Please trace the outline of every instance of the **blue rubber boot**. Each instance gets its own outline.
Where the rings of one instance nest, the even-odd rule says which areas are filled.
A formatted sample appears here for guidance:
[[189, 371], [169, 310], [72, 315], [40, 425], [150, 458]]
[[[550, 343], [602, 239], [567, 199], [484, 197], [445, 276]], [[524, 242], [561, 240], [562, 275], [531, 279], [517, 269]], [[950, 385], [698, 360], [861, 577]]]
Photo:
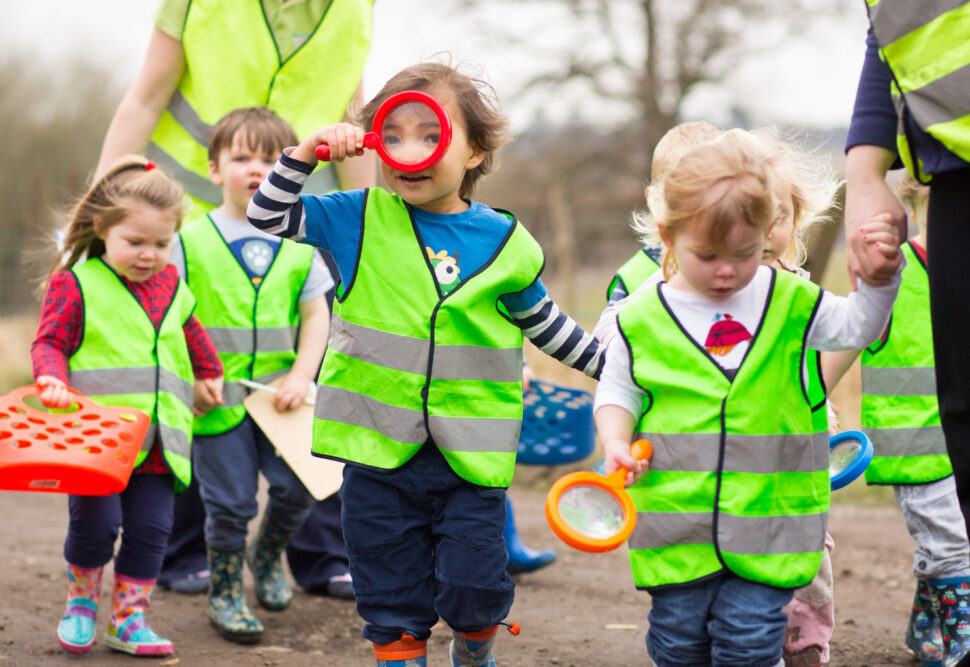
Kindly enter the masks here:
[[921, 667], [944, 667], [944, 649], [941, 619], [935, 607], [936, 602], [928, 583], [924, 580], [917, 580], [917, 587], [914, 599], [910, 620], [906, 631], [905, 642], [920, 662]]
[[955, 665], [965, 656], [970, 654], [970, 577], [953, 577], [941, 579], [930, 580], [929, 585], [933, 595], [940, 601], [939, 614], [941, 621], [944, 651], [944, 664], [948, 667]]
[[236, 643], [249, 644], [259, 642], [264, 630], [263, 626], [248, 607], [243, 591], [243, 568], [244, 554], [243, 550], [223, 552], [210, 549], [208, 555], [211, 582], [208, 601], [208, 616], [213, 627], [225, 638]]
[[412, 634], [405, 632], [400, 640], [385, 644], [372, 644], [377, 667], [426, 667], [427, 640], [419, 640]]
[[511, 501], [506, 496], [506, 518], [503, 533], [508, 555], [508, 563], [506, 569], [509, 574], [517, 574], [535, 571], [552, 563], [556, 558], [556, 553], [550, 549], [539, 551], [530, 548], [524, 545], [516, 528]]

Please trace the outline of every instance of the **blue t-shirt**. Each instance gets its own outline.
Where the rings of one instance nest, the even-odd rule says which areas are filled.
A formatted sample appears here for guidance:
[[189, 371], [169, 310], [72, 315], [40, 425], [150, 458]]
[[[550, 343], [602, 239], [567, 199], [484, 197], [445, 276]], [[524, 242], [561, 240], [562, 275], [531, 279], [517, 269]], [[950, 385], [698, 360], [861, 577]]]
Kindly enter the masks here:
[[[463, 276], [472, 275], [490, 260], [507, 234], [512, 223], [507, 217], [480, 203], [471, 201], [468, 210], [453, 214], [432, 213], [413, 207], [413, 216], [420, 239], [428, 255], [441, 291], [446, 294], [458, 286]], [[334, 192], [326, 195], [300, 195], [305, 212], [305, 237], [302, 241], [330, 251], [335, 259], [342, 284], [347, 285], [352, 283], [360, 246], [364, 199], [364, 190]], [[509, 312], [521, 312], [529, 309], [546, 297], [547, 292], [540, 279], [536, 278], [535, 282], [523, 291], [501, 297]]]

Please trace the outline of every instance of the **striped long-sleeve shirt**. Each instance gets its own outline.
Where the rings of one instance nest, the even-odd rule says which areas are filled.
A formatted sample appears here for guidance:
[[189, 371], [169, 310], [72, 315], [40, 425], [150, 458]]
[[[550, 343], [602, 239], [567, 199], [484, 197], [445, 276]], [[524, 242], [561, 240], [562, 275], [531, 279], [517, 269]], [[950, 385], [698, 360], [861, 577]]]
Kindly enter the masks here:
[[[249, 222], [265, 232], [329, 250], [334, 255], [342, 285], [352, 285], [360, 245], [365, 194], [360, 190], [319, 195], [301, 195], [304, 183], [313, 166], [291, 158], [284, 153], [252, 199], [247, 212]], [[481, 203], [471, 201], [467, 211], [454, 214], [431, 213], [414, 207], [413, 216], [419, 238], [432, 260], [438, 260], [435, 276], [444, 294], [459, 284], [462, 275], [471, 275], [490, 259], [507, 233], [511, 223], [507, 218]], [[603, 350], [598, 341], [557, 307], [539, 278], [522, 292], [503, 296], [502, 300], [512, 319], [529, 339], [543, 352], [592, 377], [598, 377], [603, 365]]]

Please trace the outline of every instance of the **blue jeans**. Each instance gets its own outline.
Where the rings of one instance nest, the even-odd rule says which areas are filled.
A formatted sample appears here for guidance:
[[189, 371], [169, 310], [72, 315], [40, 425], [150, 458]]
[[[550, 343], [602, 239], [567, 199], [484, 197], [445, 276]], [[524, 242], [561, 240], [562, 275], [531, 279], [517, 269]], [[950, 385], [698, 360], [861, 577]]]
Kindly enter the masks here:
[[285, 461], [275, 453], [275, 449], [257, 425], [247, 416], [238, 426], [222, 434], [206, 436], [195, 436], [192, 447], [194, 472], [205, 509], [205, 539], [209, 548], [220, 551], [238, 551], [245, 547], [248, 522], [258, 514], [257, 493], [259, 472], [263, 473], [269, 485], [268, 503], [265, 511], [270, 521], [284, 530], [296, 533], [309, 513], [313, 498]]
[[159, 575], [173, 518], [174, 482], [171, 474], [136, 473], [132, 475], [126, 488], [119, 493], [103, 496], [70, 495], [68, 501], [70, 521], [64, 547], [64, 556], [69, 563], [86, 568], [100, 567], [111, 561], [120, 526], [123, 530], [121, 544], [115, 560], [115, 572], [136, 579], [155, 580]]
[[657, 667], [702, 667], [773, 667], [781, 664], [787, 617], [781, 608], [792, 599], [793, 589], [776, 588], [743, 579], [728, 571], [716, 576], [682, 586], [650, 590], [652, 606], [648, 619], [650, 624], [646, 640], [648, 653]]
[[426, 443], [414, 457], [400, 468], [385, 473], [347, 464], [341, 491], [343, 528], [359, 615], [366, 621], [362, 636], [377, 644], [398, 641], [405, 630], [425, 640], [440, 615], [454, 631], [472, 632], [490, 628], [507, 617], [514, 598], [514, 582], [506, 572], [507, 555], [503, 534], [505, 518], [505, 489], [474, 486], [454, 473], [435, 445]]

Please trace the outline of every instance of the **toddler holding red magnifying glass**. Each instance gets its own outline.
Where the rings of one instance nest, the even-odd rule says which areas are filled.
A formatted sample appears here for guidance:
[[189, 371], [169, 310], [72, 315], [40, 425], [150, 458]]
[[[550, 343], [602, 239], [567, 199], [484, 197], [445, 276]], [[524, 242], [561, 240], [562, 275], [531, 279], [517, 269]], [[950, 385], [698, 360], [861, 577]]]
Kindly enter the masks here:
[[[316, 164], [315, 150], [324, 142], [336, 162], [365, 149], [364, 128], [346, 124], [325, 126], [283, 154], [248, 206], [249, 222], [268, 232], [325, 248], [333, 252], [340, 278], [327, 351], [318, 384], [313, 453], [347, 462], [342, 490], [343, 525], [358, 608], [380, 665], [426, 664], [426, 641], [440, 614], [455, 634], [450, 651], [453, 664], [489, 664], [493, 637], [512, 605], [514, 584], [506, 572], [507, 553], [502, 537], [505, 518], [505, 490], [512, 478], [522, 414], [522, 342], [526, 335], [544, 352], [593, 377], [599, 376], [603, 355], [597, 341], [557, 308], [539, 279], [544, 259], [539, 245], [513, 216], [469, 199], [478, 180], [494, 168], [494, 153], [505, 140], [506, 120], [495, 108], [482, 84], [444, 64], [420, 64], [397, 73], [362, 111], [362, 127], [372, 128], [394, 160], [383, 157], [382, 174], [391, 192], [380, 189], [300, 196], [301, 185]], [[450, 143], [435, 163], [413, 170], [445, 140], [441, 118], [418, 110], [374, 121], [385, 101], [403, 91], [421, 91], [437, 98], [453, 125]]]

